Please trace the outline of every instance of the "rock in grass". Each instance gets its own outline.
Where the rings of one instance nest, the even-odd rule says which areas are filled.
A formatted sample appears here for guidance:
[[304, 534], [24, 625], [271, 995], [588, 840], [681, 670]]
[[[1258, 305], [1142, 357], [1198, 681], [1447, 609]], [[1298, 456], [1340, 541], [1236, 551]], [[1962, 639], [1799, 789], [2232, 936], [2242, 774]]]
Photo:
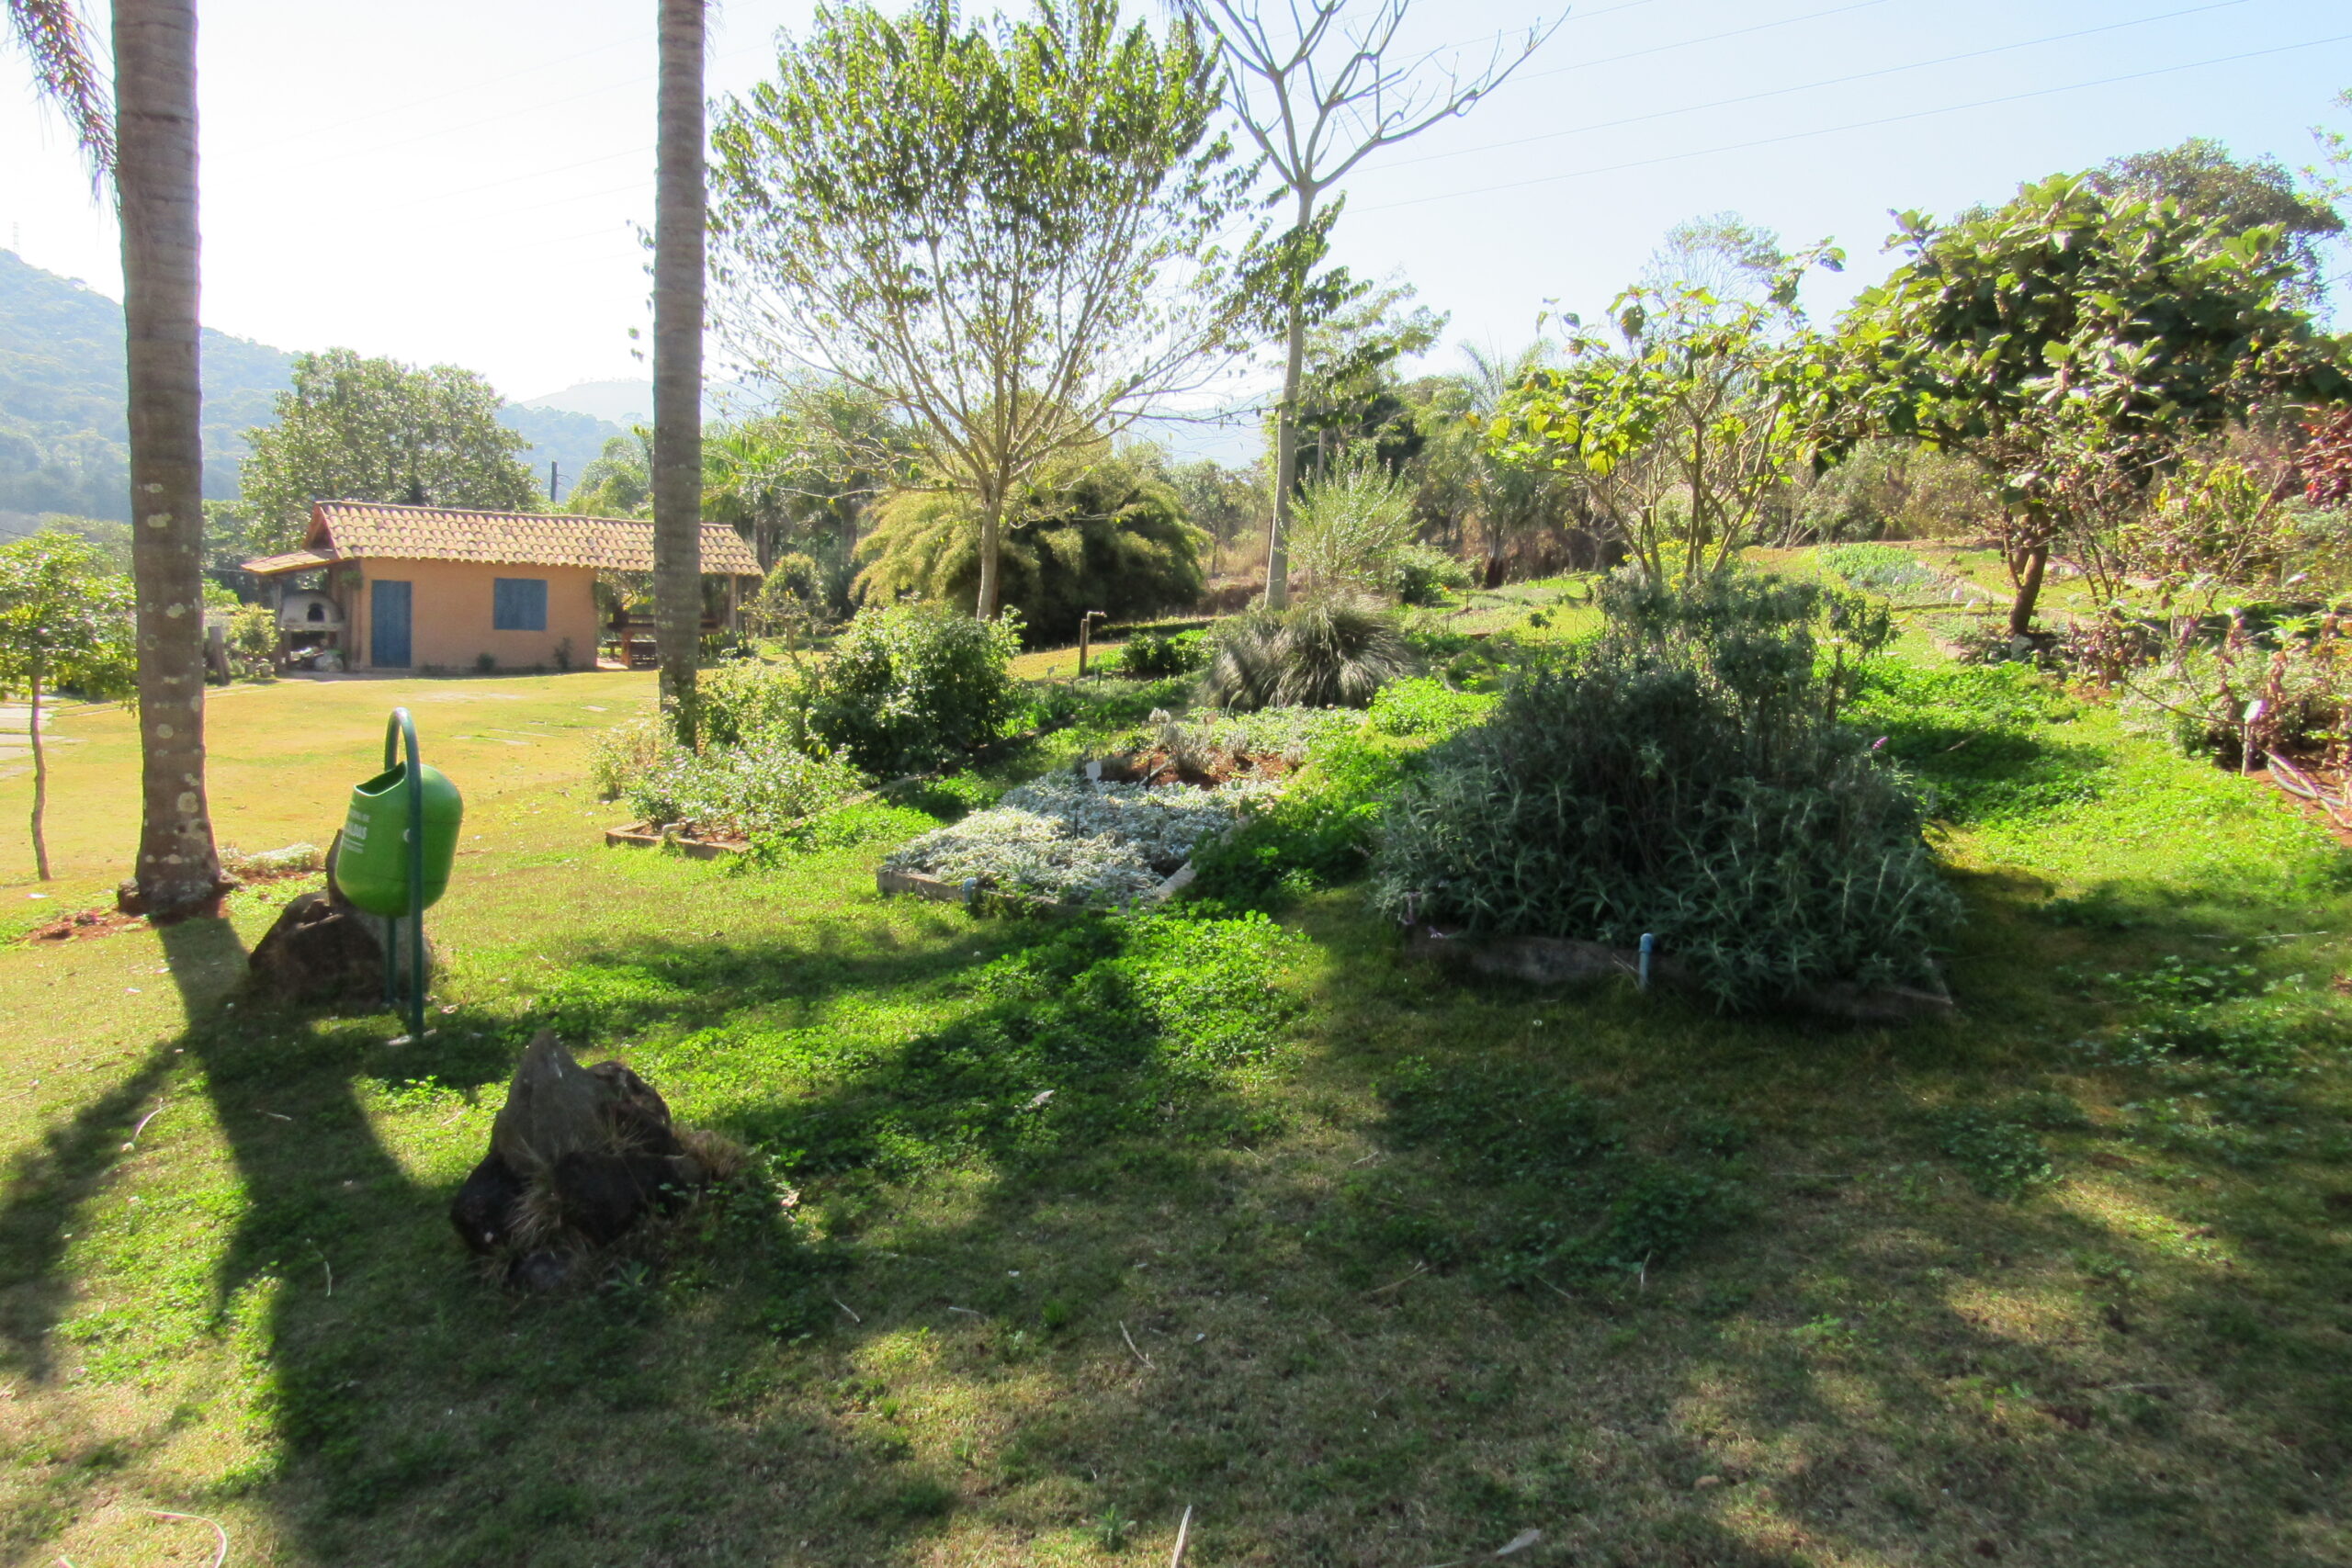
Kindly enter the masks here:
[[380, 996], [384, 979], [382, 951], [377, 936], [325, 892], [310, 892], [291, 899], [249, 957], [249, 973], [257, 990], [285, 1000], [304, 1004], [363, 1003]]

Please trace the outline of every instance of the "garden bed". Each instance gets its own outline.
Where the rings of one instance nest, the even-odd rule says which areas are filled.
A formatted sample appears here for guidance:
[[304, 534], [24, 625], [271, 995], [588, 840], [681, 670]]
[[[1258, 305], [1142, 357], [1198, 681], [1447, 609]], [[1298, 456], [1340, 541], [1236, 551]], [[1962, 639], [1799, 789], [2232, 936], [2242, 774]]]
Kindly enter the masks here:
[[[1490, 976], [1516, 979], [1538, 985], [1566, 985], [1642, 976], [1640, 952], [1579, 940], [1537, 936], [1477, 937], [1417, 925], [1406, 936], [1408, 955]], [[1953, 999], [1939, 980], [1933, 987], [1865, 987], [1849, 982], [1825, 982], [1799, 988], [1781, 999], [1781, 1009], [1856, 1024], [1894, 1024], [1951, 1016], [1956, 1009]], [[1691, 971], [1670, 953], [1654, 953], [1649, 962], [1649, 983], [1690, 996], [1704, 995], [1705, 987]]]
[[1247, 778], [1209, 784], [1154, 784], [1092, 776], [1099, 765], [1088, 771], [1049, 774], [1010, 792], [997, 806], [918, 838], [888, 857], [877, 872], [877, 888], [983, 906], [992, 898], [1009, 898], [1027, 906], [1109, 907], [1157, 901], [1185, 883], [1193, 848], [1237, 819], [1245, 801], [1272, 794], [1272, 782]]
[[679, 852], [695, 859], [720, 859], [749, 851], [750, 840], [740, 835], [702, 837], [688, 828], [648, 822], [640, 822], [606, 829], [604, 839], [607, 846], [647, 848], [673, 847]]

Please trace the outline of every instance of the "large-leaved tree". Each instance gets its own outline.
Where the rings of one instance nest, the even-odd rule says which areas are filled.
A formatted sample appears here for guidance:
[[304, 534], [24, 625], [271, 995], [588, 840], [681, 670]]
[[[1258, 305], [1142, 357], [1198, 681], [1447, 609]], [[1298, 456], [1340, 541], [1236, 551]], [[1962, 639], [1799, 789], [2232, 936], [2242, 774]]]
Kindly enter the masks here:
[[1233, 348], [1245, 299], [1220, 236], [1247, 206], [1249, 175], [1213, 130], [1216, 55], [1188, 19], [1157, 37], [1144, 25], [1121, 28], [1115, 0], [1065, 0], [1019, 22], [964, 23], [947, 0], [928, 0], [897, 19], [864, 4], [820, 9], [808, 39], [782, 51], [775, 78], [725, 106], [715, 135], [714, 266], [722, 333], [752, 369], [779, 381], [813, 367], [873, 396], [899, 416], [930, 474], [966, 499], [978, 524], [975, 609], [985, 618], [999, 609], [1008, 509], [1024, 483], [1060, 453], [1097, 442], [1205, 378]]
[[2008, 625], [2013, 636], [2028, 634], [2053, 542], [2129, 513], [2194, 441], [2244, 420], [2258, 406], [2335, 394], [2345, 384], [2333, 348], [2297, 306], [2297, 255], [2278, 226], [2245, 227], [2226, 217], [2188, 213], [2176, 199], [2109, 196], [2093, 178], [2073, 175], [2025, 186], [2008, 203], [1945, 223], [1905, 212], [1892, 243], [1907, 256], [1884, 284], [1860, 294], [1842, 326], [1848, 368], [1834, 400], [1845, 438], [1890, 434], [1976, 457], [2001, 486], [2001, 543], [2015, 587]]
[[1796, 292], [1808, 265], [1838, 265], [1839, 254], [1826, 246], [1788, 261], [1758, 296], [1739, 300], [1680, 281], [1652, 281], [1628, 289], [1611, 305], [1613, 337], [1580, 331], [1571, 336], [1560, 368], [1537, 367], [1487, 427], [1491, 447], [1507, 459], [1550, 468], [1581, 481], [1592, 510], [1612, 528], [1635, 568], [1651, 581], [1695, 593], [1739, 559], [1769, 502], [1782, 491], [1814, 441], [1808, 418], [1823, 357], [1818, 339], [1805, 331]]
[[252, 451], [240, 470], [244, 499], [253, 507], [257, 542], [282, 549], [299, 541], [315, 501], [336, 499], [508, 511], [537, 511], [541, 502], [535, 478], [518, 456], [528, 441], [495, 418], [503, 398], [480, 374], [447, 365], [424, 368], [338, 348], [295, 356], [291, 389], [277, 397], [277, 422], [247, 435]]

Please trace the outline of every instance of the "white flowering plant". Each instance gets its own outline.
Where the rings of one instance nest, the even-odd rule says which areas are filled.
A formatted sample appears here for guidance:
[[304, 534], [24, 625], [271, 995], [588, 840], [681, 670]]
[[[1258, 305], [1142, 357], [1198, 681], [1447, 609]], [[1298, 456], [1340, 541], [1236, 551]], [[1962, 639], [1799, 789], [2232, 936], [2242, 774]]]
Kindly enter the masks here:
[[1246, 801], [1272, 795], [1271, 783], [1238, 780], [1212, 789], [1091, 781], [1073, 773], [1048, 775], [1009, 792], [997, 806], [910, 841], [884, 861], [885, 868], [1065, 903], [1107, 905], [1130, 902], [1150, 892], [1185, 863], [1198, 844], [1234, 822]]

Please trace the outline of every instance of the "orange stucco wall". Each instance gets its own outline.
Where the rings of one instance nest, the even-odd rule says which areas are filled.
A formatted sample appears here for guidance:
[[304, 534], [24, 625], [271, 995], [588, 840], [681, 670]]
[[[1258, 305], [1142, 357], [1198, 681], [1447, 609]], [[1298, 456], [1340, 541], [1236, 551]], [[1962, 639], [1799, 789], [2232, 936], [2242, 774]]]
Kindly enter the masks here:
[[[490, 653], [502, 670], [561, 669], [559, 651], [568, 637], [571, 670], [594, 670], [599, 629], [594, 593], [594, 571], [585, 567], [510, 566], [435, 560], [407, 560], [370, 558], [360, 563], [357, 581], [338, 572], [335, 595], [345, 611], [349, 630], [344, 643], [351, 669], [371, 669], [370, 581], [382, 580], [410, 581], [412, 663], [404, 668], [473, 671], [483, 653]], [[493, 630], [493, 581], [500, 578], [538, 578], [548, 582], [547, 624], [543, 632]]]

